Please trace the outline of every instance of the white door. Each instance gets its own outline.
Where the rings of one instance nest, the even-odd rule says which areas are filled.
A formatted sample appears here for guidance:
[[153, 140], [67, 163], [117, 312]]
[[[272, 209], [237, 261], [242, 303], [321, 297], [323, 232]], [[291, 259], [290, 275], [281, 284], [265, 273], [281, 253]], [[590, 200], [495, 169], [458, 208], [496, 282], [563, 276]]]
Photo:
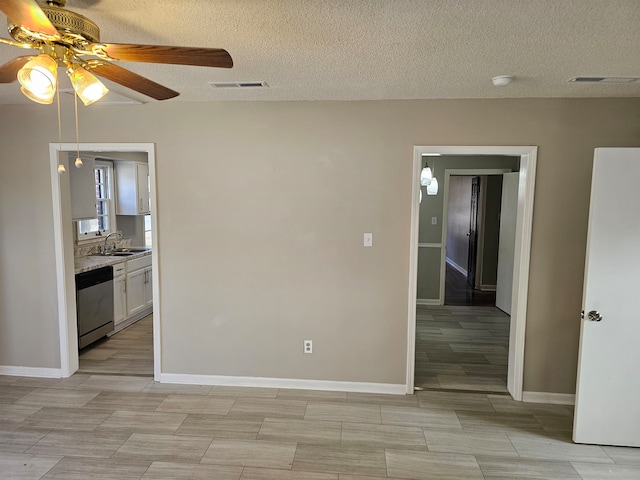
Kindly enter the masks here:
[[597, 148], [595, 152], [591, 194], [583, 300], [585, 319], [581, 321], [581, 328], [573, 440], [578, 443], [630, 446], [640, 447], [640, 376], [637, 369], [640, 364], [640, 318], [637, 312], [638, 276], [640, 269], [640, 189], [637, 184], [640, 177], [640, 148]]
[[511, 315], [514, 262], [517, 211], [518, 199], [518, 192], [519, 172], [503, 174], [503, 179], [499, 234], [498, 259], [496, 289], [496, 306], [509, 315]]

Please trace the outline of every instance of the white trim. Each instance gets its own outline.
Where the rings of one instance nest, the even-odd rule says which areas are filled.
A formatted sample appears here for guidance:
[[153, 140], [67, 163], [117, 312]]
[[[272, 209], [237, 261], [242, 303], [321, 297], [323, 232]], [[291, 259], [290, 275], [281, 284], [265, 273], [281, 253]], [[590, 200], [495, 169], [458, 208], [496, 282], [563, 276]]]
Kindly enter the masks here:
[[[69, 300], [67, 289], [74, 285], [74, 261], [73, 256], [65, 255], [65, 242], [72, 244], [71, 229], [64, 226], [60, 177], [57, 171], [59, 151], [76, 151], [77, 145], [73, 143], [49, 143], [53, 205], [54, 245], [56, 261], [56, 280], [58, 296], [58, 312], [60, 352], [60, 376], [69, 377], [79, 369], [75, 302]], [[78, 148], [82, 151], [105, 152], [142, 152], [147, 154], [151, 180], [151, 199], [153, 230], [152, 269], [153, 297], [154, 379], [159, 380], [161, 373], [161, 337], [160, 320], [161, 304], [159, 280], [160, 271], [158, 259], [157, 223], [154, 216], [156, 202], [155, 173], [155, 143], [80, 143]], [[61, 159], [69, 169], [68, 159]]]
[[135, 315], [122, 321], [114, 326], [114, 331], [108, 334], [107, 336], [110, 337], [114, 335], [120, 331], [135, 323], [149, 315], [153, 313], [153, 307], [149, 307], [144, 310], [139, 312]]
[[496, 285], [480, 285], [479, 289], [481, 290], [479, 291], [489, 291], [489, 292], [498, 290]]
[[368, 383], [362, 382], [330, 381], [281, 378], [232, 376], [177, 374], [163, 373], [160, 377], [160, 383], [204, 385], [232, 386], [299, 389], [308, 390], [338, 391], [405, 395], [405, 385], [401, 384]]
[[439, 243], [418, 243], [418, 247], [421, 248], [441, 248], [443, 244]]
[[[512, 310], [509, 349], [509, 360], [507, 380], [507, 389], [515, 400], [521, 401], [524, 369], [524, 347], [528, 293], [528, 282], [531, 248], [531, 231], [532, 227], [537, 151], [537, 146], [414, 146], [414, 153], [412, 182], [411, 227], [409, 257], [409, 267], [407, 351], [406, 387], [407, 393], [413, 392], [415, 368], [416, 305], [418, 236], [419, 220], [419, 176], [422, 165], [422, 154], [459, 155], [507, 155], [520, 157], [519, 183], [514, 270]], [[446, 223], [443, 219], [443, 252], [443, 256], [446, 251]], [[444, 194], [448, 193], [448, 179], [445, 172], [445, 185]], [[455, 174], [463, 174], [464, 170], [455, 170]], [[445, 268], [444, 257], [441, 263], [441, 269]], [[482, 170], [482, 174], [487, 174], [488, 170]], [[443, 199], [446, 207], [447, 198]]]
[[61, 369], [51, 368], [28, 367], [16, 366], [0, 366], [0, 375], [14, 376], [31, 377], [54, 378], [61, 378]]
[[418, 305], [437, 306], [442, 304], [441, 303], [439, 299], [417, 299], [416, 302], [417, 306]]
[[[445, 257], [445, 261], [447, 265], [448, 264], [457, 271], [466, 277], [468, 276], [468, 271], [464, 268], [459, 265], [451, 259], [447, 257]], [[443, 281], [441, 277], [441, 282]]]
[[575, 394], [564, 394], [544, 392], [534, 392], [522, 391], [522, 401], [529, 403], [543, 403], [547, 404], [570, 405], [575, 405]]

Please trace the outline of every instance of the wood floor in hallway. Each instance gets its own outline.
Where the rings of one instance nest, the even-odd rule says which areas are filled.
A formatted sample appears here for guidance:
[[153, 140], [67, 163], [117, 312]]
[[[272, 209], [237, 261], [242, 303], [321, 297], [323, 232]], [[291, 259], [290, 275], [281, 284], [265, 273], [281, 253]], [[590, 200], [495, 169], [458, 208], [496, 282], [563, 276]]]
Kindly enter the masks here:
[[422, 388], [480, 391], [500, 393], [507, 393], [506, 386], [510, 317], [495, 307], [465, 306], [418, 306], [416, 318], [416, 338], [415, 385]]

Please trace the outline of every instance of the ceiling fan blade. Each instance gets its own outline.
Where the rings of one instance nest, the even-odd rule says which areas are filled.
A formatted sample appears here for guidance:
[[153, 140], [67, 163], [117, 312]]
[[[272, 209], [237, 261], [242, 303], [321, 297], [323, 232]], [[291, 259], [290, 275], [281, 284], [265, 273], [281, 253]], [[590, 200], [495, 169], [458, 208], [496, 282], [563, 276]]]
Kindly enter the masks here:
[[27, 29], [33, 32], [37, 32], [57, 37], [59, 36], [57, 29], [53, 25], [35, 0], [0, 0], [0, 10], [5, 13], [7, 17], [10, 21]]
[[176, 97], [179, 93], [161, 85], [135, 73], [109, 62], [100, 61], [92, 62], [87, 65], [94, 73], [100, 76], [157, 100], [164, 100]]
[[200, 66], [229, 68], [233, 67], [233, 60], [227, 51], [223, 49], [190, 47], [124, 44], [93, 44], [89, 47], [98, 57], [102, 51], [113, 59], [126, 61]]
[[22, 56], [22, 57], [18, 57], [6, 63], [0, 67], [0, 83], [11, 83], [17, 80], [17, 73], [33, 56]]

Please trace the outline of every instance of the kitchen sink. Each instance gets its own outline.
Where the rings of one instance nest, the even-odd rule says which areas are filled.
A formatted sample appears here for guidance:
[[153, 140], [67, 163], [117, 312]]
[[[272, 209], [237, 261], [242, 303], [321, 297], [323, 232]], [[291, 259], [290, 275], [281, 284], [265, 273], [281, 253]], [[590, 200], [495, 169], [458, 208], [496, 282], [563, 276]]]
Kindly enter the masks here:
[[123, 253], [140, 253], [149, 251], [152, 249], [149, 247], [125, 247], [127, 248], [123, 248], [115, 249], [114, 252], [118, 253], [122, 252]]
[[123, 256], [123, 257], [135, 255], [135, 254], [139, 252], [113, 251], [109, 251], [111, 252], [93, 254], [93, 256]]
[[113, 256], [126, 257], [134, 255], [138, 253], [142, 253], [151, 251], [151, 247], [126, 247], [124, 248], [119, 248], [103, 253], [96, 253], [91, 255], [96, 256]]

